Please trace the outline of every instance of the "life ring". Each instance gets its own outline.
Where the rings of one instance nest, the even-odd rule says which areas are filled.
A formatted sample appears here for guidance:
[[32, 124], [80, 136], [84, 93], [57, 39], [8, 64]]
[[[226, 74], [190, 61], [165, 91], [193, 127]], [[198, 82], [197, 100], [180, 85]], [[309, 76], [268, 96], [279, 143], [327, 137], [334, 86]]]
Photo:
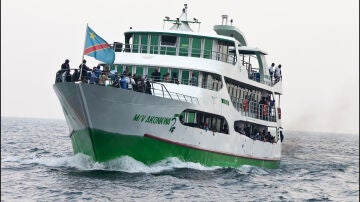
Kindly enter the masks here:
[[277, 108], [278, 115], [278, 119], [281, 119], [281, 108]]
[[268, 106], [267, 105], [263, 105], [263, 116], [266, 116], [267, 114], [267, 110]]
[[248, 111], [248, 101], [249, 103], [248, 99], [244, 99], [243, 104], [244, 111]]

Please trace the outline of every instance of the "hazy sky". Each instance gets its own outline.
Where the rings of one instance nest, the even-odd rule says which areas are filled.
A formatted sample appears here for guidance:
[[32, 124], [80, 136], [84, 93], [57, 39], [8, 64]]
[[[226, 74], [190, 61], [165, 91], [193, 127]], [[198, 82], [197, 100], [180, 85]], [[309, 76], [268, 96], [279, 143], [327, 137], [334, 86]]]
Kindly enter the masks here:
[[[184, 1], [167, 0], [133, 1], [109, 0], [96, 1], [90, 0], [1, 0], [1, 116], [55, 118], [64, 119], [60, 104], [52, 88], [56, 72], [66, 58], [70, 59], [71, 68], [76, 68], [80, 64], [84, 45], [86, 22], [98, 34], [110, 43], [114, 41], [124, 42], [123, 32], [131, 26], [135, 28], [149, 28], [162, 29], [164, 15], [175, 18], [179, 16], [184, 3], [189, 4], [188, 14], [190, 18], [197, 17], [201, 22], [201, 31], [207, 33], [215, 33], [212, 29], [215, 24], [221, 24], [221, 15], [226, 14], [245, 35], [249, 46], [256, 46], [268, 53], [267, 59], [268, 63], [282, 64], [284, 94], [281, 99], [283, 123], [284, 129], [295, 130], [334, 132], [359, 133], [359, 0], [260, 0]], [[96, 60], [88, 59], [90, 66], [96, 65]]]

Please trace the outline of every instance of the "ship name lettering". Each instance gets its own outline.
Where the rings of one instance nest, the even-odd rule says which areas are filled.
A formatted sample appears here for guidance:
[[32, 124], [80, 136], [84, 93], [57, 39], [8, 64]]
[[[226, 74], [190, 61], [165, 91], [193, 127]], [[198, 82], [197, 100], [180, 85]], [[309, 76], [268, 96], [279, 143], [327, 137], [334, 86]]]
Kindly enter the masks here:
[[171, 118], [165, 117], [150, 116], [139, 114], [135, 114], [133, 118], [133, 121], [142, 122], [145, 120], [145, 123], [157, 124], [162, 125], [169, 125], [171, 121]]

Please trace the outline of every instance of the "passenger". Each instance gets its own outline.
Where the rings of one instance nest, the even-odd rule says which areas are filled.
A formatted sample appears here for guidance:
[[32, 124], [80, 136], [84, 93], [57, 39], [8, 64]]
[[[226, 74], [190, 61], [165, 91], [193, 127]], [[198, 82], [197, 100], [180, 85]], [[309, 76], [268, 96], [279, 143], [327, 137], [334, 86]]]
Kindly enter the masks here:
[[174, 83], [179, 84], [178, 77], [176, 72], [173, 72], [172, 75], [171, 82]]
[[261, 136], [262, 141], [266, 142], [267, 141], [267, 137], [265, 129], [263, 131], [262, 129]]
[[138, 92], [140, 92], [144, 93], [145, 91], [145, 82], [143, 77], [141, 78], [139, 78], [137, 83], [138, 89], [137, 88]]
[[75, 70], [71, 78], [71, 81], [74, 82], [78, 81], [80, 76], [80, 73], [78, 69], [75, 69]]
[[135, 83], [134, 78], [133, 80], [132, 76], [130, 72], [126, 78], [127, 88], [129, 90], [133, 90], [133, 86]]
[[120, 82], [120, 87], [123, 89], [127, 89], [127, 87], [125, 75], [122, 74], [120, 77], [120, 81], [119, 84]]
[[249, 103], [248, 96], [246, 95], [243, 101], [243, 109], [245, 112], [249, 110]]
[[79, 65], [79, 69], [81, 73], [81, 76], [80, 76], [82, 80], [83, 81], [85, 82], [90, 79], [91, 73], [89, 73], [93, 70], [86, 65], [86, 60], [84, 59], [82, 63], [82, 64]]
[[55, 83], [63, 82], [62, 81], [62, 70], [58, 70], [56, 74]]
[[114, 82], [115, 78], [115, 74], [117, 73], [116, 70], [111, 70], [113, 71], [102, 71], [106, 73], [107, 73], [108, 78], [113, 82]]
[[151, 77], [154, 82], [160, 82], [161, 80], [160, 81], [161, 73], [159, 71], [158, 67], [155, 67], [155, 69], [153, 73], [152, 71]]
[[265, 97], [262, 96], [260, 101], [259, 104], [259, 109], [260, 119], [264, 119], [264, 105], [266, 104]]
[[163, 77], [163, 81], [166, 82], [170, 82], [170, 74], [167, 72]]
[[190, 85], [195, 86], [197, 86], [197, 78], [195, 74], [193, 72], [192, 75], [190, 82]]
[[100, 69], [100, 65], [97, 65], [97, 67], [95, 67], [95, 74], [98, 79], [99, 79], [101, 74], [102, 74], [102, 70]]
[[273, 83], [273, 79], [274, 69], [275, 64], [273, 62], [269, 68], [269, 72], [271, 80], [271, 85]]
[[145, 93], [150, 94], [152, 94], [151, 89], [151, 85], [149, 80], [147, 78], [145, 85]]
[[109, 79], [106, 73], [104, 72], [102, 72], [99, 78], [99, 80], [98, 84], [104, 86], [105, 86], [107, 80]]
[[70, 59], [66, 59], [65, 61], [61, 66], [61, 73], [64, 73], [65, 71], [70, 69], [69, 60]]
[[281, 76], [281, 65], [279, 64], [275, 69], [275, 83], [276, 83], [280, 80]]
[[93, 69], [91, 73], [90, 82], [88, 83], [93, 84], [97, 84], [98, 83], [98, 79], [96, 75], [96, 67], [93, 67]]
[[204, 125], [204, 128], [206, 132], [209, 130], [209, 124], [207, 120], [206, 121]]
[[243, 128], [240, 128], [240, 132], [239, 130], [240, 134], [245, 135], [246, 135], [246, 134]]
[[64, 71], [62, 75], [62, 82], [71, 82], [71, 78], [70, 69], [68, 69]]
[[223, 130], [222, 131], [227, 134], [228, 134], [228, 127], [226, 123], [225, 123], [223, 127]]
[[134, 81], [133, 88], [134, 91], [138, 91], [138, 82], [139, 78], [136, 74], [135, 72], [132, 77]]
[[118, 72], [115, 72], [115, 73], [112, 79], [112, 85], [111, 86], [118, 88], [120, 87], [119, 81], [119, 77]]

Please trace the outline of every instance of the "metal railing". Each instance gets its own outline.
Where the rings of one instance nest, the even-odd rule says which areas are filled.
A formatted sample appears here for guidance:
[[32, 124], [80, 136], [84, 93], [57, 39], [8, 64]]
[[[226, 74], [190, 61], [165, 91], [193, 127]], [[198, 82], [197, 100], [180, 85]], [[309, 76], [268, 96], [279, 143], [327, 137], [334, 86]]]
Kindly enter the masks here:
[[257, 103], [258, 102], [250, 101], [244, 102], [245, 98], [241, 98], [231, 97], [231, 100], [235, 108], [243, 115], [249, 117], [267, 121], [276, 122], [276, 115], [275, 106], [266, 105]]
[[168, 91], [165, 85], [161, 83], [155, 82], [150, 82], [151, 84], [151, 88], [152, 94], [156, 96], [170, 99], [175, 100], [183, 101], [184, 102], [188, 102], [194, 104], [199, 104], [199, 101], [197, 97], [187, 95], [175, 92]]
[[[187, 95], [175, 92], [168, 91], [165, 85], [164, 84], [152, 81], [149, 81], [151, 85], [151, 89], [150, 90], [152, 95], [169, 99], [182, 101], [194, 104], [199, 104], [199, 101], [197, 97]], [[55, 79], [55, 83], [66, 82], [75, 82], [79, 81], [78, 79], [74, 80], [65, 80], [63, 81], [62, 77], [62, 73], [65, 71], [59, 70], [57, 74]], [[112, 86], [114, 87], [114, 81], [120, 79], [118, 78], [114, 78], [112, 79], [110, 78], [105, 81], [104, 85], [100, 85], [101, 86]], [[82, 81], [82, 82], [95, 85], [99, 85], [97, 82], [91, 83], [90, 81], [90, 77], [86, 76], [83, 76]], [[145, 87], [142, 87], [143, 90], [135, 90], [138, 92], [145, 93]], [[72, 77], [72, 76], [70, 72], [72, 70], [74, 71], [79, 69], [69, 69], [70, 76]], [[127, 89], [130, 90], [134, 90], [134, 88], [130, 88], [132, 89]], [[120, 87], [119, 85], [115, 86], [116, 87]], [[145, 82], [142, 84], [145, 86]]]
[[174, 46], [158, 45], [147, 45], [129, 44], [125, 44], [125, 48], [123, 48], [121, 52], [142, 53], [153, 54], [168, 55], [185, 56], [201, 58], [210, 59], [224, 62], [235, 65], [237, 61], [237, 59], [236, 55], [209, 50], [206, 49], [202, 51], [201, 49], [193, 48], [192, 47], [190, 53], [188, 48], [183, 48]]
[[259, 70], [252, 67], [251, 63], [247, 62], [243, 60], [239, 61], [244, 65], [248, 73], [248, 77], [249, 79], [266, 85], [271, 86], [275, 83], [273, 82], [275, 81], [271, 82], [271, 79], [265, 75], [263, 76], [266, 77], [262, 80], [261, 81]]

